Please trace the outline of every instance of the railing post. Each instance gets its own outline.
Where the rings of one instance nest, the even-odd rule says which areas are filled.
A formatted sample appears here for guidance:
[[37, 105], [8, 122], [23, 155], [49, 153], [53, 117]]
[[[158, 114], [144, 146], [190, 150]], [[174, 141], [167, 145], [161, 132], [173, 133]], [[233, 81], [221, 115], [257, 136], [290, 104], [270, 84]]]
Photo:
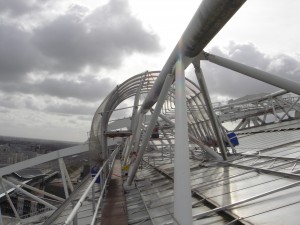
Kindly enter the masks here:
[[[66, 225], [70, 224], [72, 220], [73, 220], [82, 204], [86, 198], [89, 192], [91, 191], [92, 187], [96, 181], [97, 178], [102, 172], [109, 162], [109, 161], [111, 158], [115, 158], [119, 151], [119, 148], [116, 148], [106, 161], [105, 161], [100, 169], [90, 183], [78, 201], [74, 207], [73, 205], [73, 210], [72, 210], [63, 224]], [[107, 181], [108, 181], [108, 177], [107, 176], [104, 185], [104, 189], [102, 189], [100, 197], [98, 200], [99, 205], [98, 203], [95, 211], [97, 211], [103, 195]], [[109, 171], [108, 176], [112, 174]], [[93, 216], [93, 222], [95, 219]], [[96, 216], [94, 214], [95, 218]]]
[[187, 122], [187, 110], [186, 101], [185, 80], [184, 69], [182, 63], [182, 59], [180, 58], [175, 65], [175, 132], [175, 148], [174, 171], [174, 224], [179, 225], [192, 225], [192, 205], [190, 179], [189, 147], [188, 129]]
[[92, 204], [93, 212], [95, 212], [95, 184], [93, 184], [92, 189]]

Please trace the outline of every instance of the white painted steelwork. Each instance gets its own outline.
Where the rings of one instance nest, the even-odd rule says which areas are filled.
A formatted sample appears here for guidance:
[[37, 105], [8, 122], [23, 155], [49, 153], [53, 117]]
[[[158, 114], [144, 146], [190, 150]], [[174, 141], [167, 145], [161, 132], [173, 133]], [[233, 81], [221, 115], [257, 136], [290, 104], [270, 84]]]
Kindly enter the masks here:
[[[129, 205], [128, 209], [135, 208], [134, 215], [139, 215], [139, 210], [143, 211], [142, 216], [129, 220], [133, 223], [150, 222], [154, 224], [198, 224], [218, 224], [231, 223], [273, 224], [280, 220], [282, 224], [292, 224], [300, 219], [297, 213], [291, 215], [292, 221], [282, 222], [281, 218], [274, 218], [278, 210], [297, 209], [300, 203], [298, 183], [300, 167], [298, 163], [299, 153], [299, 122], [286, 120], [281, 128], [281, 123], [285, 116], [290, 120], [297, 118], [289, 115], [289, 111], [293, 108], [299, 112], [298, 98], [287, 106], [280, 96], [288, 91], [300, 94], [300, 85], [282, 78], [206, 53], [199, 55], [203, 49], [234, 14], [245, 0], [204, 0], [165, 64], [161, 72], [144, 72], [129, 79], [115, 88], [105, 99], [96, 112], [92, 124], [89, 143], [92, 165], [103, 163], [101, 171], [106, 169], [104, 188], [108, 183], [110, 172], [106, 166], [111, 158], [117, 155], [109, 151], [107, 142], [109, 129], [109, 122], [113, 112], [124, 108], [117, 108], [119, 104], [130, 98], [134, 98], [134, 102], [131, 121], [132, 136], [127, 139], [123, 153], [125, 166], [130, 150], [140, 151], [128, 180], [128, 185], [135, 181], [138, 186], [138, 193], [131, 194], [129, 201], [136, 195], [141, 195], [137, 203]], [[248, 152], [247, 154], [237, 154], [233, 146], [228, 146], [228, 162], [220, 162], [219, 148], [225, 159], [227, 152], [222, 145], [224, 140], [228, 141], [227, 134], [214, 118], [204, 78], [199, 79], [200, 88], [188, 79], [184, 81], [184, 70], [195, 59], [202, 58], [226, 67], [285, 89], [258, 99], [260, 110], [269, 110], [278, 119], [277, 123], [265, 126], [261, 123], [267, 118], [258, 118], [259, 111], [251, 111], [251, 114], [244, 115], [248, 122], [252, 121], [256, 127], [247, 130], [247, 122], [243, 121], [240, 125], [244, 130], [237, 133], [241, 144], [236, 147], [237, 153]], [[0, 169], [0, 176], [22, 169], [60, 158], [62, 175], [65, 179], [64, 186], [67, 190], [67, 183], [73, 189], [61, 157], [86, 151], [86, 145], [82, 151], [78, 147], [60, 151]], [[65, 223], [70, 223], [75, 216], [79, 206], [88, 194], [86, 190]], [[159, 128], [159, 138], [150, 140], [151, 133], [156, 124]], [[150, 123], [144, 120], [145, 115], [156, 104]], [[97, 203], [93, 208], [97, 214], [105, 189], [103, 188]], [[138, 98], [147, 94], [146, 98], [139, 109]], [[176, 91], [171, 84], [174, 73], [176, 71]], [[231, 105], [227, 105], [227, 109], [223, 108], [225, 113], [232, 113]], [[64, 202], [69, 204], [76, 196], [71, 196]], [[142, 210], [141, 201], [145, 204], [146, 213]], [[94, 214], [92, 220], [93, 224], [98, 216]], [[180, 98], [178, 94], [178, 83], [181, 90]], [[93, 187], [94, 178], [87, 189]], [[270, 102], [263, 105], [262, 99]], [[175, 198], [174, 214], [172, 211]], [[134, 181], [136, 172], [138, 180]], [[174, 146], [176, 152], [174, 161]], [[212, 205], [217, 209], [211, 210]], [[98, 195], [92, 191], [94, 197]], [[174, 136], [174, 123], [176, 131]], [[146, 134], [144, 129], [147, 125]], [[197, 221], [191, 218], [202, 220]]]
[[61, 202], [62, 202], [66, 199], [61, 198], [57, 196], [44, 191], [37, 188], [31, 186], [24, 183], [19, 182], [19, 181], [8, 178], [7, 178], [9, 182], [16, 183], [18, 185], [20, 185], [20, 187], [24, 187], [35, 192], [40, 194], [43, 195], [47, 196]]
[[189, 151], [187, 117], [187, 113], [185, 83], [185, 77], [183, 65], [181, 59], [179, 59], [176, 64], [175, 71], [175, 103], [176, 107], [175, 114], [175, 147], [174, 170], [174, 223], [177, 225], [185, 224], [186, 225], [192, 225], [192, 214], [191, 197], [190, 176], [189, 155]]
[[14, 205], [13, 204], [13, 203], [8, 193], [7, 193], [6, 189], [3, 184], [2, 178], [0, 178], [0, 183], [2, 190], [3, 191], [4, 191], [6, 197], [10, 205], [10, 206], [12, 209], [16, 218], [19, 219], [20, 219], [20, 217]]
[[203, 0], [201, 4], [178, 42], [162, 69], [150, 92], [143, 103], [142, 108], [143, 113], [149, 110], [154, 105], [157, 100], [167, 75], [173, 73], [174, 65], [181, 56], [184, 70], [192, 61], [194, 57], [196, 57], [219, 31], [230, 19], [243, 4], [244, 4], [245, 0]]
[[144, 152], [147, 146], [154, 128], [155, 124], [157, 120], [163, 104], [164, 104], [169, 89], [172, 83], [174, 78], [172, 75], [168, 75], [166, 80], [165, 81], [160, 95], [154, 111], [151, 118], [150, 122], [148, 126], [144, 137], [136, 160], [132, 166], [133, 166], [133, 168], [130, 173], [127, 181], [127, 185], [131, 186], [134, 177], [138, 168], [143, 157]]
[[88, 194], [91, 190], [98, 177], [102, 172], [108, 163], [110, 163], [110, 160], [115, 158], [115, 157], [118, 153], [121, 150], [119, 149], [121, 148], [117, 147], [110, 156], [104, 163], [88, 186], [85, 191], [80, 198], [67, 218], [64, 223], [65, 225], [70, 224], [76, 215], [77, 212], [81, 206], [83, 202], [87, 196]]
[[224, 67], [256, 79], [267, 83], [294, 93], [300, 95], [300, 91], [299, 87], [300, 85], [298, 82], [292, 81], [287, 79], [255, 68], [239, 63], [233, 61], [219, 56], [214, 55], [209, 53], [203, 52], [204, 59], [206, 59], [211, 62]]
[[199, 85], [203, 95], [207, 110], [209, 116], [211, 120], [213, 129], [216, 137], [217, 139], [218, 145], [222, 154], [223, 159], [226, 160], [227, 158], [227, 151], [224, 145], [224, 141], [222, 136], [221, 134], [220, 127], [214, 112], [213, 109], [208, 90], [200, 65], [200, 61], [198, 59], [193, 62], [193, 65], [194, 63], [196, 77], [198, 81]]
[[26, 195], [40, 203], [50, 208], [51, 209], [57, 209], [57, 207], [45, 201], [30, 193], [24, 190], [18, 186], [7, 180], [3, 178], [2, 177], [2, 181], [6, 184], [16, 189], [22, 193]]
[[63, 184], [63, 186], [66, 200], [69, 196], [69, 194], [67, 185], [65, 171], [63, 167], [63, 162], [62, 160], [64, 159], [60, 158], [58, 159], [60, 171]]
[[31, 167], [60, 158], [69, 156], [74, 155], [88, 151], [88, 143], [85, 143], [80, 145], [55, 151], [54, 151], [50, 153], [38, 156], [34, 158], [23, 161], [4, 167], [0, 168], [0, 177], [4, 176], [23, 169]]

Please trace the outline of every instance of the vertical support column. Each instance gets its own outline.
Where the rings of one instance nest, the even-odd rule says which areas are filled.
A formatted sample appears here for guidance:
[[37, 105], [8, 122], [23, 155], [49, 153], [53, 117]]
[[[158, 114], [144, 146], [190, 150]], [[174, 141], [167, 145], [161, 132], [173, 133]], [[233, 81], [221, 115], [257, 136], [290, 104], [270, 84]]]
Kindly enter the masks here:
[[123, 165], [125, 165], [128, 159], [128, 157], [132, 149], [134, 150], [132, 151], [137, 151], [139, 144], [140, 137], [142, 129], [143, 114], [139, 112], [136, 116], [137, 118], [136, 124], [134, 128], [132, 133], [135, 134], [132, 137], [131, 141], [129, 145], [129, 148], [125, 155], [124, 162], [123, 160]]
[[142, 115], [137, 111], [140, 98], [141, 90], [145, 79], [147, 75], [147, 71], [143, 77], [142, 77], [140, 82], [139, 87], [135, 96], [134, 102], [134, 106], [132, 114], [131, 125], [132, 134], [135, 134], [135, 136], [132, 135], [130, 141], [123, 158], [124, 158], [122, 165], [123, 166], [127, 163], [128, 157], [130, 153], [133, 148], [137, 149], [137, 146], [136, 148], [137, 140], [139, 145], [139, 142], [142, 123]]
[[139, 146], [140, 138], [142, 132], [143, 118], [144, 115], [143, 114], [139, 112], [138, 115], [138, 119], [137, 126], [134, 133], [135, 133], [134, 142], [132, 147], [133, 149], [133, 151], [137, 152]]
[[122, 153], [122, 158], [121, 156], [122, 160], [123, 160], [125, 156], [128, 149], [129, 141], [130, 143], [130, 138], [131, 136], [127, 138], [126, 139]]
[[[129, 141], [127, 142], [125, 150], [123, 150], [124, 154], [123, 153], [122, 158], [123, 162], [122, 160], [122, 166], [123, 166], [125, 165], [128, 158], [128, 156], [131, 146], [132, 148], [133, 140], [132, 142], [133, 138], [133, 135], [132, 135], [126, 139]], [[132, 132], [133, 134], [133, 131]]]
[[275, 120], [274, 121], [275, 123], [279, 122], [278, 119], [279, 118], [276, 112], [274, 105], [273, 99], [271, 96], [269, 99], [273, 112], [274, 118]]
[[141, 90], [145, 79], [147, 75], [147, 71], [141, 78], [138, 90], [137, 90], [134, 101], [134, 105], [132, 113], [131, 130], [133, 130], [134, 129], [137, 117], [136, 116], [138, 108], [138, 105], [139, 103]]
[[[78, 225], [78, 220], [77, 213], [74, 217], [72, 223], [73, 221], [73, 225]], [[75, 206], [74, 204], [73, 207]]]
[[13, 211], [16, 218], [19, 219], [20, 219], [19, 215], [15, 207], [14, 206], [12, 201], [3, 184], [2, 177], [0, 179], [0, 183], [1, 187], [4, 192], [9, 203], [11, 208], [12, 208]]
[[[64, 190], [66, 198], [70, 197], [69, 196], [68, 187], [68, 185], [72, 193], [74, 190], [74, 189], [65, 164], [63, 158], [59, 158], [59, 164], [61, 172], [62, 179], [63, 181]], [[78, 223], [77, 218], [77, 214], [76, 214], [73, 219], [73, 225], [77, 225]], [[73, 202], [73, 208], [75, 206]]]
[[0, 209], [0, 225], [4, 225], [2, 219], [1, 207]]
[[93, 214], [95, 211], [95, 206], [96, 208], [95, 203], [95, 184], [93, 184], [92, 189], [92, 204]]
[[106, 189], [105, 183], [104, 180], [105, 182], [105, 177], [103, 173], [103, 170], [100, 174], [100, 180], [101, 190]]
[[[173, 80], [173, 76], [172, 75], [168, 75], [165, 81], [160, 94], [158, 100], [149, 124], [146, 130], [146, 132], [142, 141], [142, 144], [135, 162], [132, 166], [134, 167], [131, 171], [127, 180], [127, 185], [130, 186], [137, 171], [139, 165], [142, 160], [143, 155], [145, 151], [149, 141], [154, 128], [164, 102], [168, 93], [168, 91], [171, 85]], [[139, 114], [143, 115], [142, 112]], [[135, 131], [138, 132], [139, 130]]]
[[175, 218], [174, 224], [179, 225], [192, 225], [192, 201], [191, 197], [190, 174], [189, 151], [187, 117], [186, 95], [185, 86], [185, 79], [184, 70], [181, 58], [176, 62], [175, 75], [175, 139], [175, 148], [174, 171], [174, 220]]
[[197, 58], [193, 63], [195, 69], [195, 73], [201, 90], [204, 98], [205, 103], [207, 108], [207, 112], [211, 120], [211, 123], [215, 134], [217, 139], [218, 145], [220, 149], [222, 156], [224, 160], [227, 160], [226, 149], [223, 141], [222, 136], [219, 129], [217, 119], [215, 116], [211, 102], [206, 84], [202, 71], [200, 67], [200, 62]]
[[67, 183], [72, 193], [74, 190], [74, 188], [72, 183], [68, 172], [65, 164], [63, 158], [61, 158], [62, 162], [62, 164], [66, 178]]
[[62, 180], [65, 194], [65, 195], [66, 200], [69, 196], [68, 189], [66, 181], [65, 173], [64, 171], [62, 158], [59, 158], [58, 160], [60, 169], [61, 175]]

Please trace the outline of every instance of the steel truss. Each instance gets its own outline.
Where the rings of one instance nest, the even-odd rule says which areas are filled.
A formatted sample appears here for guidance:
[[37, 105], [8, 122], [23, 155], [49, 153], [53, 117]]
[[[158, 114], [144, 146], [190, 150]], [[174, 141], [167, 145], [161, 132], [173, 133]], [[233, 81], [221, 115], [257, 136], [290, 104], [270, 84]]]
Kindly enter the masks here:
[[[241, 146], [247, 135], [241, 131], [251, 127], [249, 137], [256, 131], [262, 132], [266, 128], [276, 128], [278, 123], [290, 123], [298, 118], [300, 110], [299, 104], [300, 84], [283, 78], [203, 51], [205, 47], [245, 2], [244, 0], [204, 0], [163, 67], [161, 71], [146, 71], [130, 78], [111, 91], [96, 111], [93, 119], [88, 143], [80, 146], [55, 152], [0, 169], [1, 181], [29, 196], [54, 211], [45, 224], [52, 224], [70, 204], [75, 197], [81, 195], [68, 217], [63, 220], [64, 224], [76, 223], [82, 205], [87, 202], [86, 197], [92, 194], [92, 224], [100, 218], [98, 212], [111, 176], [113, 164], [118, 152], [124, 166], [130, 165], [129, 173], [125, 183], [125, 189], [130, 191], [134, 182], [139, 182], [140, 173], [146, 172], [151, 174], [142, 178], [151, 183], [166, 178], [174, 180], [174, 186], [168, 183], [163, 191], [172, 189], [172, 193], [164, 197], [171, 197], [174, 211], [170, 210], [168, 204], [160, 203], [165, 207], [174, 224], [190, 225], [200, 219], [210, 219], [213, 214], [221, 212], [231, 217], [230, 223], [247, 223], [244, 219], [232, 212], [237, 208], [242, 210], [250, 202], [297, 187], [300, 183], [299, 178], [298, 158], [263, 155], [266, 151], [278, 149], [280, 145], [271, 145], [261, 148], [254, 154], [237, 152], [242, 148], [235, 148], [227, 136], [227, 131], [220, 123], [230, 120], [241, 120], [235, 130], [240, 132]], [[223, 106], [213, 106], [205, 81], [205, 75], [201, 70], [201, 61], [208, 61], [283, 89], [278, 92], [256, 98], [234, 102]], [[32, 195], [3, 177], [5, 175], [23, 168], [27, 168], [51, 160], [57, 160], [66, 198], [62, 204], [62, 199], [52, 196], [60, 203], [52, 204]], [[275, 177], [272, 181], [277, 180], [277, 176], [287, 184], [265, 191], [257, 192], [252, 196], [234, 201], [229, 197], [241, 189], [231, 190], [231, 180], [249, 179], [248, 175], [255, 176], [265, 176], [270, 174]], [[99, 169], [95, 177], [86, 181], [80, 188], [74, 188], [62, 157], [87, 151], [88, 144], [91, 165]], [[142, 219], [154, 221], [160, 216], [150, 216], [151, 207], [148, 206], [145, 192], [144, 188], [138, 187], [139, 201], [145, 204], [143, 208], [149, 213]], [[116, 111], [129, 115], [126, 131], [115, 125], [122, 120], [114, 117]], [[185, 77], [185, 69], [190, 65], [194, 66], [197, 84]], [[118, 147], [113, 152], [108, 143], [111, 137], [122, 137]], [[149, 167], [151, 165], [166, 177], [149, 178], [153, 171]], [[97, 193], [94, 188], [96, 179], [101, 174], [102, 182]], [[209, 193], [209, 189], [216, 189], [221, 192], [217, 195]], [[212, 208], [199, 207], [202, 203], [213, 204]], [[296, 138], [291, 142], [287, 141], [284, 145], [298, 142], [300, 138]], [[136, 159], [132, 161], [132, 152], [138, 152]], [[197, 195], [199, 200], [193, 203], [193, 195]], [[273, 123], [269, 123], [268, 118], [273, 114]], [[158, 131], [159, 137], [153, 137], [154, 130]], [[204, 212], [193, 214], [194, 208]], [[16, 218], [20, 218], [16, 211], [12, 205]], [[120, 103], [126, 103], [129, 107], [122, 107]], [[202, 191], [211, 196], [206, 198]], [[287, 92], [296, 95], [288, 97]], [[257, 184], [250, 187], [255, 188], [262, 184]], [[219, 196], [225, 196], [221, 201]], [[5, 193], [9, 202], [9, 196]]]

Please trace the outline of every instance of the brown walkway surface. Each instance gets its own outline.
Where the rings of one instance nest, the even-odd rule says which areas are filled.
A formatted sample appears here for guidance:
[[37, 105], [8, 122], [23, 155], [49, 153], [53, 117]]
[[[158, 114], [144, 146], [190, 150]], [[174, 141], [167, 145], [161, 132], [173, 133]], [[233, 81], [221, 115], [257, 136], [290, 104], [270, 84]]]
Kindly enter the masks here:
[[121, 164], [120, 160], [116, 160], [114, 166], [111, 180], [108, 188], [108, 192], [104, 201], [101, 219], [102, 220], [101, 225], [127, 225], [128, 223], [127, 211], [123, 187], [123, 181], [121, 175]]

